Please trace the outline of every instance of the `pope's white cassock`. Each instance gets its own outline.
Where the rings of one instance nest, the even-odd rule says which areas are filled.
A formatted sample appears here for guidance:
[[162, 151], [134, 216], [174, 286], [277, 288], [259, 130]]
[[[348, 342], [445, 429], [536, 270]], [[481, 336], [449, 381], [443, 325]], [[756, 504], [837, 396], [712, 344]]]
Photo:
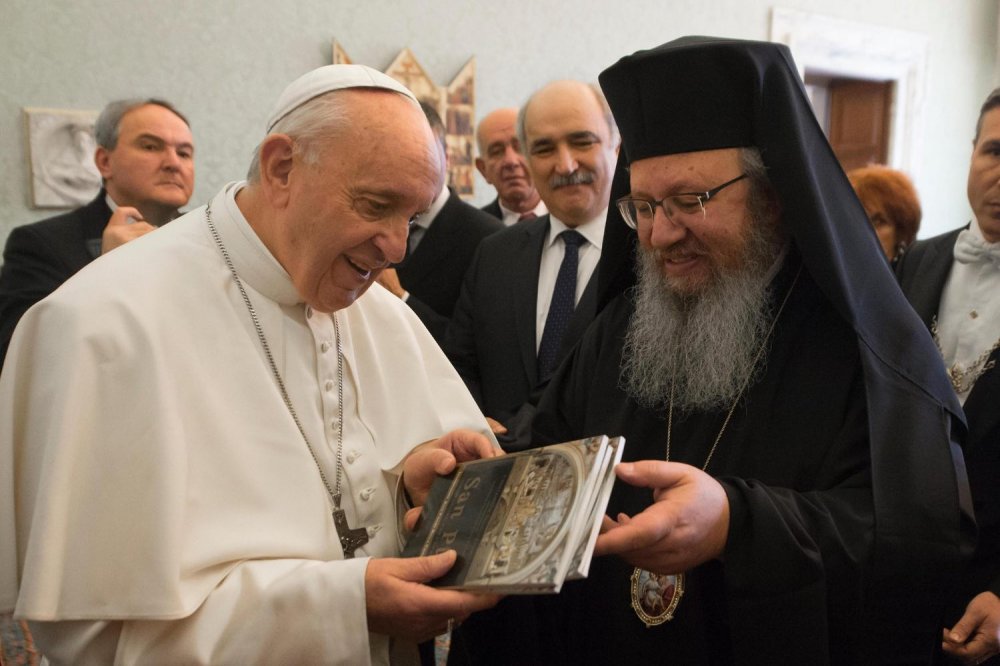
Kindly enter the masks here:
[[[91, 264], [22, 318], [0, 380], [0, 609], [29, 620], [38, 642], [54, 663], [385, 663], [399, 646], [367, 632], [364, 575], [368, 557], [395, 556], [400, 551], [395, 492], [400, 462], [413, 446], [464, 426], [492, 435], [464, 385], [408, 306], [377, 285], [338, 314], [343, 348], [343, 504], [351, 527], [367, 526], [371, 541], [345, 561], [332, 520], [329, 494], [277, 388], [243, 299], [206, 225], [203, 207]], [[336, 340], [331, 316], [305, 307], [284, 270], [257, 237], [234, 202], [240, 184], [230, 184], [212, 201], [212, 218], [254, 305], [294, 407], [331, 485], [336, 477], [338, 385]]]

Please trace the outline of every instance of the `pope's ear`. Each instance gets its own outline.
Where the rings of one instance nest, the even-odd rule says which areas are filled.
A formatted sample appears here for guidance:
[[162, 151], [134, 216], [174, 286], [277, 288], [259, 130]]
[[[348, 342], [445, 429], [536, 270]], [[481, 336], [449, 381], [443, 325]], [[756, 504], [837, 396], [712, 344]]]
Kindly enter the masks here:
[[261, 143], [259, 164], [260, 172], [260, 182], [274, 205], [283, 206], [287, 201], [289, 194], [291, 175], [296, 162], [294, 158], [294, 143], [290, 136], [282, 134], [271, 134]]
[[486, 178], [485, 162], [482, 158], [478, 157], [475, 160], [475, 165], [477, 169], [484, 179]]

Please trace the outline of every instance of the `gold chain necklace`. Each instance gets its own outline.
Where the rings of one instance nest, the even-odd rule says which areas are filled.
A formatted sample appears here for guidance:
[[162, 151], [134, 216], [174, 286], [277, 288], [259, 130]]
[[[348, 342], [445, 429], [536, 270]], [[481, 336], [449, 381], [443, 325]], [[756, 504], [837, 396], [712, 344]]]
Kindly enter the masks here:
[[[672, 620], [685, 590], [686, 577], [684, 573], [670, 574], [659, 574], [635, 567], [630, 579], [631, 597], [631, 605], [635, 613], [647, 628]], [[728, 425], [754, 374], [751, 370], [727, 413], [720, 429], [701, 468], [702, 472], [706, 470]], [[802, 271], [801, 264], [792, 282], [789, 287], [754, 358], [752, 368], [756, 368], [766, 349], [769, 340], [796, 284]], [[674, 400], [674, 385], [671, 384], [667, 421], [666, 461], [670, 462], [672, 437], [672, 423]]]
[[[995, 361], [990, 360], [990, 356], [1000, 347], [1000, 337], [996, 342], [967, 367], [963, 369], [958, 362], [953, 363], [950, 367], [946, 366], [946, 371], [955, 392], [960, 395], [971, 390], [980, 376], [995, 366]], [[932, 318], [930, 329], [934, 342], [943, 360], [944, 354], [939, 337], [937, 315]]]

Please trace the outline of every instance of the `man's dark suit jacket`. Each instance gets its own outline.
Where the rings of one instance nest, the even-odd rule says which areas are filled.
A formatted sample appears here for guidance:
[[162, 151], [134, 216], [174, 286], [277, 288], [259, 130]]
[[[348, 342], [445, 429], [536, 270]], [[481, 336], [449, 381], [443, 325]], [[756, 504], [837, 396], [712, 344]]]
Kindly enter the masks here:
[[500, 220], [503, 220], [503, 212], [500, 206], [498, 197], [479, 210], [481, 210]]
[[462, 200], [451, 191], [448, 199], [420, 240], [414, 251], [396, 266], [400, 283], [410, 295], [407, 302], [438, 342], [442, 343], [459, 294], [463, 277], [481, 240], [503, 228], [503, 224]]
[[[485, 414], [505, 424], [518, 414], [547, 377], [540, 377], [537, 363], [536, 324], [537, 288], [542, 249], [550, 226], [550, 216], [545, 215], [510, 227], [482, 241], [462, 286], [462, 291], [449, 328], [444, 348]], [[560, 362], [578, 340], [596, 314], [597, 271], [595, 271], [578, 304], [562, 342], [559, 357]], [[517, 427], [531, 425], [518, 419]]]
[[[1000, 597], [1000, 350], [995, 350], [990, 358], [996, 365], [979, 377], [963, 405], [969, 429], [964, 448], [966, 464], [979, 531], [979, 542], [959, 595], [953, 600], [947, 626], [951, 626], [974, 596], [988, 589]], [[953, 249], [961, 228], [945, 234], [913, 244], [897, 264], [896, 273], [904, 293], [918, 314], [928, 327], [937, 313], [943, 289], [953, 264]]]
[[34, 304], [47, 296], [84, 266], [100, 255], [101, 235], [112, 214], [105, 200], [106, 192], [102, 189], [95, 199], [86, 205], [64, 214], [15, 228], [7, 239], [0, 271], [0, 363], [1, 367], [14, 330], [21, 316]]

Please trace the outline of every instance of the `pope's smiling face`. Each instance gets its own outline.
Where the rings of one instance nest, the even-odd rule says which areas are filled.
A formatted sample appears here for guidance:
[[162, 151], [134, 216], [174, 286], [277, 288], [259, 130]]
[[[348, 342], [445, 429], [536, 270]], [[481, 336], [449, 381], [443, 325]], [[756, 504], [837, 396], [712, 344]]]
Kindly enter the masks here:
[[347, 108], [347, 131], [320, 140], [318, 160], [310, 165], [298, 150], [292, 158], [288, 177], [288, 199], [276, 231], [275, 255], [290, 276], [302, 300], [320, 312], [331, 312], [349, 306], [369, 288], [383, 268], [404, 258], [410, 220], [428, 208], [443, 185], [444, 169], [435, 140], [421, 109], [398, 93], [374, 90], [338, 92], [349, 97]]

